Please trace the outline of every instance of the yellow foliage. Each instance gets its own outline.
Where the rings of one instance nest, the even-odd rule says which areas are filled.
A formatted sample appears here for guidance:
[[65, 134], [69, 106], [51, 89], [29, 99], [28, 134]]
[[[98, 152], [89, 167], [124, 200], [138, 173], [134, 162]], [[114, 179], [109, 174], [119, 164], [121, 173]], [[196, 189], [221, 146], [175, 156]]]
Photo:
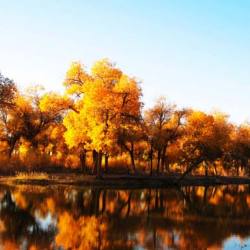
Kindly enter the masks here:
[[77, 94], [75, 95], [79, 95], [83, 93], [83, 85], [86, 81], [90, 80], [90, 77], [85, 70], [83, 65], [80, 64], [82, 63], [77, 62], [73, 62], [70, 67], [66, 74], [66, 78], [64, 82], [67, 92], [67, 94], [72, 95]]
[[16, 110], [16, 111], [21, 110], [23, 112], [31, 112], [32, 108], [31, 104], [27, 98], [27, 97], [19, 95], [18, 95], [15, 100]]
[[[84, 94], [81, 98], [76, 100], [75, 106], [77, 106], [79, 112], [69, 112], [65, 117], [63, 122], [67, 130], [64, 135], [67, 145], [71, 148], [75, 147], [78, 148], [93, 149], [107, 153], [111, 153], [114, 148], [117, 136], [117, 130], [122, 126], [122, 115], [126, 114], [135, 116], [140, 114], [141, 103], [140, 102], [141, 91], [136, 81], [124, 75], [121, 70], [115, 67], [115, 65], [109, 62], [106, 58], [95, 63], [91, 71], [91, 76], [84, 72], [84, 76], [81, 81], [81, 90]], [[74, 79], [80, 77], [83, 70], [79, 64], [74, 64], [67, 75], [69, 79], [69, 75]]]
[[60, 96], [59, 94], [53, 93], [47, 93], [40, 98], [39, 103], [39, 107], [42, 112], [59, 113], [57, 112], [62, 111], [67, 109], [72, 106], [72, 100], [70, 99], [66, 96]]
[[115, 65], [112, 63], [107, 59], [104, 59], [97, 61], [93, 66], [91, 71], [93, 76], [101, 79], [107, 83], [108, 82], [112, 84], [116, 80], [117, 80], [121, 77], [122, 73], [118, 68], [115, 68]]

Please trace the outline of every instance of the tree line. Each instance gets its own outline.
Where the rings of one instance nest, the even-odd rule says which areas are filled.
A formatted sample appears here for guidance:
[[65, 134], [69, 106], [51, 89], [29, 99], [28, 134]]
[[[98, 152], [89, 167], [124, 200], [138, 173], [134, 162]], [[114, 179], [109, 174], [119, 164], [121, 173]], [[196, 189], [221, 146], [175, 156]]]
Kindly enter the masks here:
[[181, 173], [183, 177], [190, 173], [219, 174], [248, 174], [250, 151], [250, 125], [246, 123], [237, 126], [229, 121], [227, 115], [219, 112], [207, 113], [188, 108], [182, 109], [166, 101], [165, 97], [160, 97], [151, 108], [144, 109], [142, 101], [142, 91], [139, 80], [129, 76], [106, 58], [95, 63], [89, 71], [80, 62], [74, 62], [67, 71], [64, 83], [64, 94], [47, 92], [40, 87], [35, 86], [24, 92], [20, 91], [12, 80], [0, 74], [0, 155], [5, 167], [9, 165], [31, 169], [37, 166], [55, 166], [77, 168], [81, 168], [83, 173], [96, 175], [100, 177], [103, 173], [109, 173], [122, 167], [132, 174], [142, 173], [153, 175]]

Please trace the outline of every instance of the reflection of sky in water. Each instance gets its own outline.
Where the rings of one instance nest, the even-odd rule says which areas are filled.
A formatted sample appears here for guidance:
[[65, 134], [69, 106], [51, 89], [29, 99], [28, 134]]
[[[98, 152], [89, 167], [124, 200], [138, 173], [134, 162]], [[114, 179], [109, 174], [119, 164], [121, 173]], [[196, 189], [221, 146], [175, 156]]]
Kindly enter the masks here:
[[223, 245], [223, 249], [226, 250], [238, 250], [245, 249], [243, 250], [250, 249], [250, 238], [242, 239], [240, 237], [236, 236], [233, 236], [229, 238], [224, 241]]
[[35, 213], [35, 219], [40, 228], [44, 231], [48, 231], [50, 229], [54, 228], [56, 225], [56, 219], [54, 218], [52, 218], [50, 211], [45, 217], [41, 217], [38, 213]]

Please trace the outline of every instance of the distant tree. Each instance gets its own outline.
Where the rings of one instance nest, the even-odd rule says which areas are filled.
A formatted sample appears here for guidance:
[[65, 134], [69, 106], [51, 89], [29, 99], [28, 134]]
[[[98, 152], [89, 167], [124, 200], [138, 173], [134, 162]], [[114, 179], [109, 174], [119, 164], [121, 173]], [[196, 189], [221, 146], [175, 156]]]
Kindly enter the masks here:
[[13, 151], [19, 140], [22, 138], [30, 142], [33, 148], [37, 148], [40, 139], [39, 135], [51, 126], [62, 122], [62, 113], [71, 105], [71, 101], [62, 98], [55, 94], [47, 94], [39, 96], [37, 90], [33, 89], [31, 92], [30, 90], [25, 94], [15, 94], [15, 98], [11, 103], [11, 107], [7, 109], [2, 107], [0, 117], [1, 124], [0, 125], [2, 129], [0, 134], [1, 138], [1, 141], [5, 141], [8, 145], [9, 150], [9, 157], [11, 157]]
[[17, 90], [16, 86], [14, 82], [8, 78], [4, 77], [0, 72], [0, 108], [12, 107], [13, 105], [13, 101], [17, 92]]
[[236, 169], [237, 176], [239, 173], [240, 168], [244, 168], [249, 174], [249, 170], [250, 148], [250, 125], [248, 124], [242, 124], [239, 126], [235, 126], [231, 133], [230, 134], [230, 142], [227, 148], [227, 151], [224, 155], [223, 160], [224, 165], [231, 169], [233, 168]]
[[180, 135], [183, 119], [186, 113], [186, 110], [177, 110], [175, 106], [167, 103], [165, 98], [161, 96], [157, 101], [154, 107], [145, 111], [145, 120], [147, 129], [148, 141], [150, 145], [150, 149], [151, 163], [155, 150], [157, 154], [157, 174], [160, 170], [160, 165], [162, 168], [163, 173], [166, 163], [167, 159], [167, 149], [170, 144], [177, 139]]
[[179, 160], [184, 163], [187, 164], [187, 168], [182, 177], [182, 178], [189, 173], [195, 168], [202, 163], [205, 169], [205, 174], [208, 175], [208, 165], [223, 156], [225, 147], [229, 140], [229, 136], [231, 127], [227, 121], [227, 117], [223, 114], [219, 114], [209, 115], [199, 111], [191, 111], [187, 118], [187, 122], [185, 128], [185, 134], [183, 138], [182, 145], [183, 158]]
[[129, 154], [132, 168], [132, 169], [135, 174], [136, 170], [135, 157], [135, 152], [137, 144], [141, 141], [145, 140], [146, 136], [143, 122], [140, 116], [134, 116], [132, 117], [124, 117], [125, 119], [123, 123], [118, 129], [118, 143], [121, 147], [123, 149]]
[[140, 101], [141, 91], [136, 80], [127, 76], [113, 64], [106, 59], [99, 61], [94, 64], [89, 75], [79, 63], [73, 63], [66, 76], [65, 84], [67, 92], [74, 100], [74, 107], [79, 111], [74, 113], [70, 112], [65, 118], [64, 124], [68, 128], [65, 134], [67, 143], [75, 142], [75, 147], [80, 147], [84, 150], [93, 149], [94, 169], [99, 177], [101, 173], [102, 156], [105, 155], [106, 169], [108, 166], [108, 159], [117, 144], [117, 132], [128, 117], [134, 117], [140, 114], [141, 105]]
[[16, 142], [20, 137], [20, 132], [16, 129], [19, 125], [12, 122], [13, 114], [14, 109], [15, 111], [15, 99], [17, 95], [17, 90], [16, 86], [14, 82], [8, 78], [4, 77], [0, 72], [0, 141], [6, 145], [5, 150], [9, 151], [8, 155], [11, 155], [12, 149]]

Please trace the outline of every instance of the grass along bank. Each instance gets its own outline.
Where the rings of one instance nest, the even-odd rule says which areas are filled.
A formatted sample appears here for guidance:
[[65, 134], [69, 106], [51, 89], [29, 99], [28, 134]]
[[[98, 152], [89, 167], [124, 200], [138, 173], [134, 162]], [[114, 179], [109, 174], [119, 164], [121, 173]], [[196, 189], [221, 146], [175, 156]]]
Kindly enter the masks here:
[[15, 185], [27, 184], [28, 185], [61, 185], [84, 186], [88, 186], [120, 188], [158, 188], [178, 185], [182, 186], [189, 185], [201, 186], [206, 185], [213, 185], [244, 184], [250, 184], [250, 177], [223, 176], [187, 176], [183, 179], [180, 180], [180, 175], [164, 176], [159, 176], [155, 175], [151, 176], [141, 175], [137, 174], [137, 175], [104, 175], [100, 178], [96, 178], [96, 176], [90, 175], [84, 175], [77, 173], [60, 173], [50, 174], [42, 172], [24, 172], [18, 173], [12, 176], [4, 176], [0, 177], [0, 184]]

